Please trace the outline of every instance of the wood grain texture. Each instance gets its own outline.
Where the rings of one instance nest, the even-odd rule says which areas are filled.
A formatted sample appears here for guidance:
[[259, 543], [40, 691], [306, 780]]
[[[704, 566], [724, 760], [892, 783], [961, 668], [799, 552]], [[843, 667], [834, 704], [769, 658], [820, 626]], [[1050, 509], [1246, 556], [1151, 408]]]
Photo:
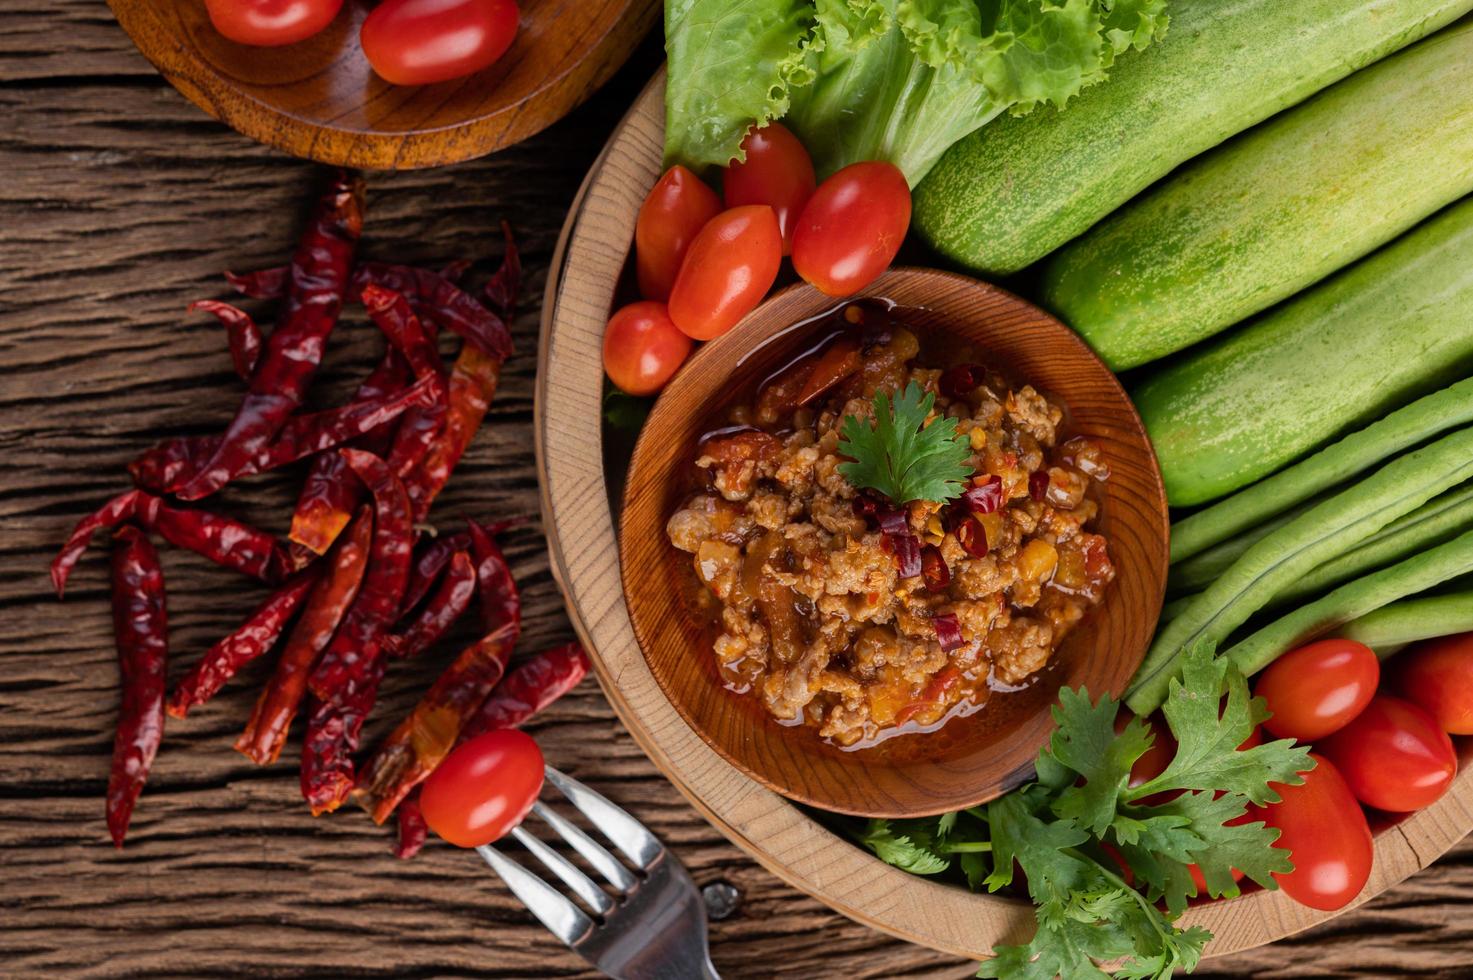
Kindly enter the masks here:
[[[101, 798], [118, 695], [101, 552], [86, 558], [65, 605], [49, 595], [44, 566], [73, 519], [124, 483], [120, 464], [161, 434], [211, 431], [228, 420], [239, 391], [216, 325], [183, 314], [189, 299], [227, 295], [218, 272], [280, 262], [311, 193], [315, 169], [253, 144], [205, 117], [154, 73], [98, 0], [0, 5], [0, 388], [0, 974], [10, 977], [593, 977], [577, 958], [561, 950], [472, 860], [436, 846], [408, 865], [389, 858], [384, 834], [353, 811], [314, 821], [301, 805], [291, 762], [255, 769], [228, 746], [247, 716], [264, 664], [184, 723], [171, 725], [124, 854], [106, 843]], [[637, 814], [672, 845], [702, 884], [725, 879], [744, 893], [737, 914], [713, 925], [714, 959], [725, 977], [961, 978], [971, 973], [966, 962], [889, 938], [844, 918], [774, 878], [708, 824], [640, 752], [595, 686], [587, 682], [533, 727], [551, 758]], [[494, 258], [497, 217], [510, 217], [526, 247], [535, 290], [578, 184], [613, 125], [660, 59], [648, 44], [614, 83], [584, 108], [528, 143], [472, 165], [370, 179], [367, 248], [374, 254], [432, 261], [463, 254]], [[1288, 941], [1206, 963], [1199, 977], [1464, 977], [1473, 955], [1473, 841], [1355, 912]], [[522, 353], [510, 363], [490, 419], [438, 509], [442, 514], [536, 511], [531, 406], [538, 303], [531, 295], [514, 331]], [[188, 556], [167, 552], [176, 676], [248, 611], [261, 589]], [[570, 636], [540, 538], [529, 530], [510, 538], [510, 552], [528, 601], [526, 651]], [[322, 395], [341, 394], [372, 361], [377, 340], [357, 326], [336, 337]], [[230, 491], [230, 506], [280, 529], [295, 487], [266, 477]], [[372, 733], [381, 735], [427, 685], [441, 658], [396, 670]]]
[[394, 86], [375, 76], [359, 44], [359, 30], [372, 5], [349, 0], [329, 27], [309, 39], [283, 47], [263, 48], [236, 44], [215, 31], [200, 0], [109, 0], [111, 8], [144, 55], [191, 101], [248, 136], [301, 157], [354, 167], [409, 168], [439, 166], [471, 159], [524, 139], [559, 119], [607, 80], [660, 17], [659, 0], [521, 0], [520, 30], [511, 48], [492, 66], [469, 77], [427, 86]]
[[[723, 336], [701, 347], [660, 395], [639, 437], [627, 480], [619, 526], [620, 565], [631, 624], [656, 682], [687, 723], [716, 751], [752, 779], [797, 802], [858, 816], [899, 817], [933, 815], [985, 803], [1032, 777], [1034, 760], [1054, 727], [1050, 714], [1061, 685], [1120, 695], [1146, 652], [1164, 593], [1169, 525], [1164, 487], [1143, 425], [1118, 381], [1071, 330], [1033, 305], [1003, 290], [961, 275], [929, 269], [895, 268], [859, 294], [886, 298], [906, 310], [902, 318], [921, 335], [941, 331], [970, 345], [991, 365], [1045, 393], [1069, 413], [1069, 434], [1088, 437], [1102, 448], [1112, 475], [1100, 492], [1100, 516], [1091, 529], [1105, 536], [1117, 575], [1100, 607], [1069, 635], [1037, 684], [931, 733], [896, 737], [863, 752], [844, 751], [819, 738], [812, 727], [781, 725], [752, 698], [740, 698], [724, 688], [714, 664], [711, 630], [690, 609], [690, 557], [673, 548], [664, 529], [688, 489], [687, 474], [715, 407], [783, 368], [832, 327], [832, 319], [807, 331], [792, 329], [835, 309], [836, 301], [801, 282], [774, 295]], [[638, 683], [644, 674], [628, 673], [620, 683]]]
[[[545, 297], [536, 432], [553, 572], [568, 597], [575, 626], [595, 653], [594, 663], [611, 702], [636, 740], [704, 815], [776, 875], [850, 916], [898, 936], [961, 955], [981, 957], [997, 942], [1015, 942], [1028, 933], [1031, 917], [1025, 905], [1009, 898], [974, 894], [901, 872], [838, 840], [816, 821], [733, 766], [695, 734], [661, 691], [635, 638], [621, 589], [610, 583], [620, 560], [612, 516], [604, 492], [598, 398], [600, 384], [599, 341], [632, 240], [636, 206], [658, 174], [663, 116], [661, 77], [657, 75], [615, 131], [570, 213]], [[1376, 834], [1376, 868], [1359, 905], [1437, 859], [1473, 826], [1473, 775], [1464, 772], [1440, 802]], [[1190, 909], [1183, 923], [1203, 925], [1215, 934], [1207, 955], [1223, 955], [1287, 937], [1336, 916], [1298, 906], [1283, 893], [1259, 891]]]

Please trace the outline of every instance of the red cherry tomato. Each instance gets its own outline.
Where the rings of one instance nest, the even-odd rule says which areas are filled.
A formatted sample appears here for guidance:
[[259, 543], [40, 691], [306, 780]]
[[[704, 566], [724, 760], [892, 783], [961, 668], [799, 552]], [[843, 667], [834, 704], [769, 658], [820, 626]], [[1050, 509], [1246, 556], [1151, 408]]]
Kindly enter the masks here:
[[1312, 743], [1342, 728], [1360, 713], [1375, 694], [1380, 677], [1379, 661], [1370, 647], [1350, 640], [1330, 639], [1312, 643], [1284, 655], [1262, 672], [1255, 685], [1255, 694], [1264, 698], [1271, 714], [1263, 726], [1277, 736]]
[[384, 80], [397, 85], [419, 85], [444, 81], [475, 73], [491, 65], [509, 48], [517, 34], [519, 11], [515, 0], [385, 0], [366, 17], [360, 32], [361, 46], [374, 71]]
[[206, 10], [216, 30], [229, 39], [244, 44], [259, 46], [275, 46], [289, 44], [306, 39], [322, 30], [334, 19], [342, 5], [342, 0], [206, 0]]
[[1457, 757], [1449, 736], [1439, 728], [1433, 716], [1415, 704], [1389, 695], [1377, 695], [1352, 722], [1318, 745], [1322, 753], [1339, 767], [1356, 798], [1366, 805], [1392, 812], [1409, 812], [1426, 807], [1440, 798], [1450, 785], [1457, 770]]
[[683, 259], [692, 241], [704, 226], [722, 210], [721, 203], [715, 192], [686, 167], [675, 165], [665, 172], [652, 189], [640, 208], [635, 231], [637, 276], [641, 295], [647, 300], [667, 301]]
[[763, 205], [750, 205], [724, 211], [705, 225], [690, 244], [672, 289], [668, 312], [677, 326], [693, 339], [708, 340], [723, 334], [760, 303], [774, 282], [782, 260], [781, 235], [773, 208]]
[[425, 821], [441, 838], [459, 847], [476, 847], [496, 841], [521, 822], [536, 800], [544, 780], [543, 754], [530, 736], [516, 729], [491, 731], [468, 741], [454, 750], [423, 784], [420, 802]]
[[846, 166], [818, 186], [800, 216], [793, 235], [792, 256], [794, 267], [800, 276], [827, 295], [844, 296], [862, 289], [886, 270], [896, 255], [907, 232], [911, 213], [911, 194], [905, 178], [899, 169], [888, 162], [872, 161]]
[[1373, 841], [1365, 816], [1335, 764], [1312, 752], [1317, 767], [1304, 774], [1305, 782], [1298, 786], [1275, 785], [1283, 801], [1263, 808], [1249, 806], [1250, 820], [1261, 820], [1282, 833], [1275, 846], [1289, 850], [1295, 867], [1290, 873], [1274, 873], [1275, 880], [1291, 898], [1308, 907], [1332, 912], [1345, 906], [1359, 894], [1369, 877], [1373, 860]]
[[728, 164], [722, 182], [726, 208], [755, 204], [766, 204], [774, 209], [783, 238], [783, 255], [791, 251], [794, 229], [799, 216], [815, 190], [816, 180], [811, 158], [801, 142], [784, 125], [774, 122], [763, 128], [750, 131], [741, 144], [746, 159]]
[[681, 366], [693, 346], [691, 339], [679, 330], [670, 318], [665, 303], [642, 301], [625, 306], [615, 313], [607, 325], [603, 342], [603, 356], [606, 373], [617, 387], [630, 395], [648, 395], [659, 391]]
[[1473, 632], [1431, 640], [1395, 657], [1393, 669], [1394, 686], [1403, 696], [1427, 710], [1445, 732], [1457, 735], [1473, 735]]

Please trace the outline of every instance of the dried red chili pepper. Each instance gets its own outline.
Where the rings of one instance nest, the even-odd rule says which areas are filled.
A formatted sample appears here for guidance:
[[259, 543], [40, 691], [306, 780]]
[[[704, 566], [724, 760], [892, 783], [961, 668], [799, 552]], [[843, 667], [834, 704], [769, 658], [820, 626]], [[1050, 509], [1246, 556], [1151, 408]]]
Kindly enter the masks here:
[[202, 300], [190, 304], [188, 312], [202, 311], [212, 314], [226, 330], [229, 349], [235, 371], [242, 380], [249, 382], [257, 363], [263, 340], [260, 330], [248, 313], [230, 304], [218, 301]]
[[[270, 471], [314, 454], [331, 450], [423, 406], [443, 404], [443, 384], [436, 378], [424, 378], [412, 386], [374, 400], [353, 402], [335, 409], [295, 416], [280, 431], [273, 442], [236, 473], [237, 477]], [[186, 483], [213, 454], [220, 444], [220, 437], [181, 437], [161, 442], [130, 463], [129, 471], [137, 485], [157, 493], [172, 493]]]
[[978, 558], [986, 557], [989, 551], [989, 544], [984, 527], [974, 519], [968, 516], [959, 523], [956, 532], [957, 539], [963, 548], [971, 557]]
[[476, 589], [476, 574], [468, 552], [455, 552], [437, 592], [408, 626], [388, 639], [391, 654], [401, 658], [412, 658], [425, 651], [446, 633], [467, 609]]
[[[298, 497], [288, 537], [293, 544], [313, 554], [324, 554], [347, 524], [361, 498], [362, 485], [339, 454], [332, 452], [319, 454], [313, 461]], [[397, 351], [391, 350], [357, 390], [353, 401], [373, 400], [401, 387], [408, 375], [408, 366]], [[388, 452], [392, 436], [388, 426], [369, 433], [357, 442], [358, 447], [380, 456]]]
[[894, 557], [899, 577], [905, 579], [921, 575], [922, 565], [920, 543], [911, 529], [904, 510], [883, 509], [876, 512], [875, 516], [882, 533], [882, 547]]
[[366, 506], [361, 509], [331, 554], [326, 572], [313, 589], [302, 615], [289, 636], [271, 679], [259, 697], [249, 721], [234, 747], [259, 764], [269, 764], [278, 758], [306, 690], [307, 678], [318, 656], [328, 645], [357, 594], [368, 563], [373, 527], [371, 510]]
[[957, 616], [953, 613], [942, 613], [932, 616], [932, 622], [937, 634], [938, 641], [943, 651], [949, 652], [963, 645], [965, 641], [961, 631]]
[[[575, 642], [541, 652], [515, 666], [493, 690], [470, 720], [462, 727], [457, 744], [489, 731], [519, 727], [571, 690], [588, 674], [591, 664], [582, 647]], [[398, 805], [398, 838], [395, 854], [402, 859], [412, 858], [423, 846], [426, 836], [416, 788]]]
[[922, 576], [924, 584], [927, 590], [934, 593], [944, 591], [949, 585], [951, 578], [950, 570], [937, 546], [928, 544], [923, 547], [921, 553]]
[[223, 274], [228, 283], [236, 292], [251, 298], [277, 299], [285, 294], [289, 280], [290, 270], [286, 264], [243, 274], [237, 274], [227, 271]]
[[78, 523], [51, 566], [52, 581], [59, 597], [63, 595], [67, 578], [96, 530], [131, 521], [150, 531], [155, 531], [172, 544], [273, 585], [280, 583], [291, 570], [291, 560], [286, 550], [274, 536], [228, 517], [210, 512], [172, 508], [157, 496], [135, 489], [117, 496]]
[[521, 599], [507, 560], [494, 539], [495, 530], [470, 519], [468, 523], [472, 552], [476, 566], [476, 578], [485, 626], [489, 633], [511, 624], [519, 636], [521, 620]]
[[418, 557], [413, 560], [400, 610], [401, 617], [412, 611], [429, 592], [456, 553], [470, 550], [470, 537], [468, 532], [460, 532], [455, 534], [438, 537], [422, 548]]
[[978, 514], [986, 514], [996, 512], [1004, 504], [1004, 489], [1001, 476], [991, 475], [983, 483], [968, 488], [962, 493], [960, 501], [968, 512]]
[[368, 570], [355, 601], [308, 679], [309, 689], [322, 701], [346, 706], [366, 681], [375, 663], [383, 659], [380, 655], [387, 629], [396, 617], [406, 584], [413, 541], [408, 498], [401, 481], [391, 473], [382, 458], [359, 450], [345, 449], [339, 452], [375, 497], [375, 527]]
[[510, 324], [514, 317], [516, 301], [520, 291], [521, 269], [520, 256], [509, 223], [503, 220], [501, 224], [504, 236], [505, 248], [502, 261], [497, 270], [483, 287], [483, 292], [490, 305], [506, 323]]
[[143, 531], [127, 524], [116, 531], [112, 563], [112, 606], [115, 636], [122, 681], [121, 706], [106, 797], [107, 824], [116, 847], [122, 847], [136, 801], [147, 778], [162, 737], [164, 725], [164, 692], [167, 656], [167, 614], [164, 581], [157, 553]]
[[167, 704], [168, 715], [183, 719], [188, 710], [209, 700], [243, 667], [272, 648], [295, 612], [320, 578], [320, 569], [312, 568], [299, 574], [267, 598], [240, 627], [210, 648], [176, 687]]
[[588, 674], [591, 665], [587, 654], [579, 644], [574, 642], [539, 653], [515, 666], [482, 704], [473, 718], [462, 729], [460, 739], [465, 741], [491, 730], [518, 727], [572, 689]]
[[181, 498], [194, 501], [218, 490], [267, 445], [300, 405], [324, 352], [327, 338], [336, 322], [349, 279], [354, 250], [362, 225], [363, 181], [341, 174], [320, 202], [292, 259], [285, 304], [277, 327], [271, 332], [245, 398], [211, 459], [178, 491]]
[[404, 801], [397, 810], [397, 841], [395, 849], [395, 856], [400, 859], [410, 859], [417, 855], [427, 841], [428, 828], [416, 795]]
[[304, 739], [301, 772], [301, 788], [314, 816], [336, 810], [349, 798], [355, 783], [352, 755], [358, 748], [364, 721], [374, 705], [384, 672], [385, 657], [376, 651], [360, 682], [343, 697], [331, 702], [309, 697], [310, 710]]
[[467, 344], [463, 346], [452, 368], [445, 424], [424, 455], [419, 467], [405, 481], [414, 509], [415, 521], [423, 520], [433, 500], [444, 486], [482, 423], [496, 391], [502, 362]]
[[499, 316], [440, 274], [423, 268], [377, 262], [363, 262], [353, 271], [354, 292], [367, 303], [368, 292], [375, 287], [393, 291], [412, 299], [425, 316], [441, 328], [455, 333], [489, 357], [504, 360], [512, 354], [512, 346], [509, 329]]
[[366, 767], [353, 794], [378, 824], [383, 823], [403, 798], [438, 766], [455, 745], [460, 731], [502, 677], [520, 631], [519, 623], [508, 622], [466, 648], [437, 680], [412, 711], [383, 742]]
[[387, 461], [392, 471], [402, 479], [407, 478], [418, 465], [443, 426], [448, 408], [445, 396], [443, 369], [437, 350], [402, 294], [374, 285], [364, 287], [362, 298], [371, 318], [402, 350], [416, 377], [427, 380], [432, 378], [437, 382], [439, 398], [406, 414], [397, 427]]
[[972, 363], [965, 363], [948, 368], [941, 376], [939, 386], [941, 393], [952, 398], [962, 398], [970, 394], [985, 381], [985, 369], [980, 365]]
[[1030, 498], [1036, 502], [1043, 502], [1046, 498], [1050, 483], [1050, 478], [1047, 470], [1039, 470], [1030, 474], [1028, 484]]

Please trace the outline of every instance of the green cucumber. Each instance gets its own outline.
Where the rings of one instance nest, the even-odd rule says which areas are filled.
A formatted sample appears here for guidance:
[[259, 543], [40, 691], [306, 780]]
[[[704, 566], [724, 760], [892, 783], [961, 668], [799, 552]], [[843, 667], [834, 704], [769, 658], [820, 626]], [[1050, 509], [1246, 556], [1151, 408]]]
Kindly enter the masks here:
[[1173, 362], [1134, 387], [1133, 398], [1152, 439], [1171, 503], [1180, 507], [1202, 503], [1252, 483], [1343, 433], [1361, 426], [1473, 367], [1473, 198], [1442, 212], [1390, 245], [1240, 329]]
[[1473, 8], [1473, 0], [1170, 0], [1168, 34], [1141, 55], [1119, 60], [1106, 82], [1086, 89], [1061, 111], [1044, 105], [1024, 116], [999, 118], [953, 146], [916, 190], [913, 227], [941, 253], [970, 268], [997, 276], [1020, 270], [1074, 238], [1180, 164], [1359, 69], [1431, 33]]
[[1119, 370], [1145, 364], [1204, 339], [1288, 297], [1383, 244], [1473, 189], [1473, 23], [1467, 20], [1347, 78], [1309, 100], [1195, 160], [1055, 254], [1044, 266], [1041, 293], [1044, 303], [1076, 329], [1110, 367]]

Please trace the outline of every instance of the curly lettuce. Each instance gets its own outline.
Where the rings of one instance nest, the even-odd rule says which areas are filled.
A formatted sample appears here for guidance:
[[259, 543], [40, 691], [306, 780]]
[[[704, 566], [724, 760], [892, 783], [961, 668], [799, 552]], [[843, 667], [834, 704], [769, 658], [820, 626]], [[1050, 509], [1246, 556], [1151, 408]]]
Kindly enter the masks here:
[[751, 128], [780, 118], [804, 140], [821, 175], [862, 159], [887, 159], [901, 168], [914, 187], [950, 145], [1004, 112], [1023, 113], [1042, 103], [1062, 106], [1083, 87], [1103, 80], [1117, 55], [1146, 47], [1167, 28], [1164, 0], [741, 0], [668, 0], [666, 9], [667, 79], [666, 160], [702, 169], [738, 159], [740, 139]]

